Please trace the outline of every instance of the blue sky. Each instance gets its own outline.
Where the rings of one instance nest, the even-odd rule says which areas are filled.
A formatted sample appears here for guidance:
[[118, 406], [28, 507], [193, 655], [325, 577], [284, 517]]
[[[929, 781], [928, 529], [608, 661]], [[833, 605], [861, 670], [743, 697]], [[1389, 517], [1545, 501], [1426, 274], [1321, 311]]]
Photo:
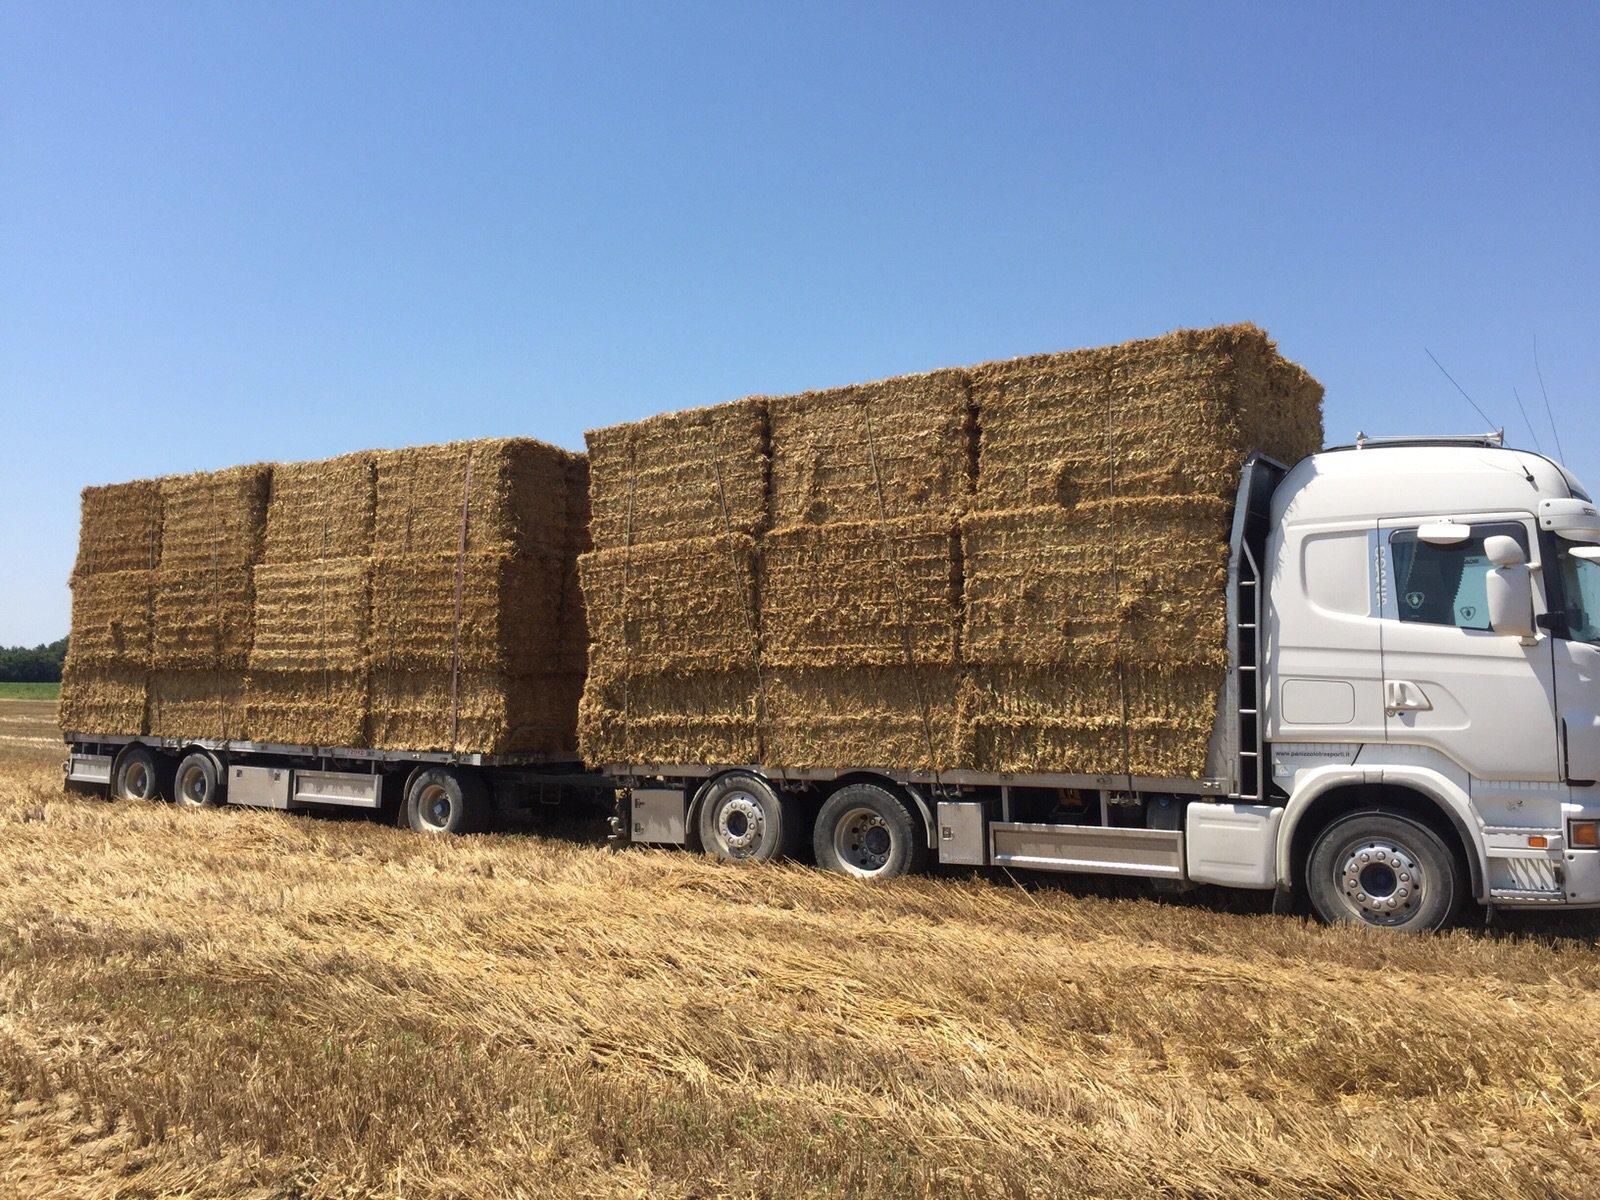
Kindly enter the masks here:
[[0, 18], [0, 643], [37, 642], [64, 634], [81, 486], [219, 465], [474, 436], [528, 434], [579, 448], [583, 429], [673, 408], [1155, 334], [1179, 326], [1253, 319], [1326, 384], [1328, 433], [1479, 431], [1482, 424], [1424, 354], [1429, 347], [1518, 444], [1532, 443], [1511, 395], [1518, 387], [1548, 450], [1534, 338], [1571, 467], [1600, 485], [1594, 400], [1600, 383], [1600, 10], [1591, 5], [636, 6], [63, 4], [7, 3]]

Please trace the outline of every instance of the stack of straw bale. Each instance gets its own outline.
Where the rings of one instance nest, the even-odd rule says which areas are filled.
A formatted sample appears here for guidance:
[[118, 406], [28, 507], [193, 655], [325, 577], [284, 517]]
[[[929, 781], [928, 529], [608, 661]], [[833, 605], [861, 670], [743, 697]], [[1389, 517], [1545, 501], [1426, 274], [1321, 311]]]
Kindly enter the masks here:
[[775, 399], [757, 398], [590, 433], [595, 549], [582, 563], [592, 645], [580, 740], [590, 762], [764, 763], [772, 767], [863, 766], [1194, 777], [1201, 774], [1227, 659], [1224, 592], [1232, 502], [1243, 461], [1256, 449], [1291, 463], [1321, 447], [1320, 387], [1253, 326], [1235, 326]]
[[161, 554], [162, 511], [161, 488], [156, 480], [87, 488], [83, 491], [80, 544], [72, 579], [71, 633], [60, 698], [59, 721], [65, 731], [137, 735], [147, 731], [147, 689], [151, 666], [154, 581]]
[[504, 439], [348, 455], [327, 461], [249, 467], [87, 490], [74, 590], [73, 657], [63, 693], [63, 727], [83, 733], [135, 733], [293, 745], [478, 753], [574, 753], [586, 638], [575, 559], [587, 546], [587, 477], [584, 457], [527, 439]]
[[577, 555], [585, 546], [587, 472], [582, 457], [530, 439], [497, 439], [384, 452], [376, 455], [370, 624], [370, 743], [378, 749], [441, 749], [490, 753], [571, 753], [575, 750], [577, 702], [583, 687], [585, 634], [574, 574]]

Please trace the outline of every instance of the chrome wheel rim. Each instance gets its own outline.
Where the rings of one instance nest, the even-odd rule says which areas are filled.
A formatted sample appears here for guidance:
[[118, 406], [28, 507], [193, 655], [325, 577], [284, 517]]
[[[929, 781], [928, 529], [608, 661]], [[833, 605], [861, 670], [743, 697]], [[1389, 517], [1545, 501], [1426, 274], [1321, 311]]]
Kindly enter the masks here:
[[1339, 856], [1339, 889], [1346, 902], [1363, 922], [1376, 925], [1402, 925], [1414, 916], [1426, 893], [1426, 878], [1415, 853], [1403, 844], [1389, 839], [1364, 838], [1348, 844]]
[[718, 842], [730, 858], [746, 858], [757, 852], [762, 844], [766, 827], [765, 817], [760, 805], [751, 794], [743, 792], [734, 792], [725, 797], [717, 808], [714, 825]]
[[447, 830], [454, 808], [454, 802], [448, 790], [440, 784], [429, 784], [422, 789], [418, 798], [417, 810], [420, 822], [428, 831], [441, 832]]
[[876, 875], [886, 867], [894, 847], [893, 834], [883, 817], [877, 811], [865, 806], [858, 806], [845, 811], [833, 827], [833, 848], [838, 859], [849, 873], [864, 876]]
[[127, 797], [141, 800], [146, 799], [150, 796], [152, 777], [150, 769], [143, 761], [135, 761], [125, 766], [123, 777], [123, 791]]
[[177, 793], [179, 801], [183, 805], [193, 807], [204, 807], [209, 797], [209, 785], [204, 769], [198, 764], [189, 764], [182, 771], [178, 780]]

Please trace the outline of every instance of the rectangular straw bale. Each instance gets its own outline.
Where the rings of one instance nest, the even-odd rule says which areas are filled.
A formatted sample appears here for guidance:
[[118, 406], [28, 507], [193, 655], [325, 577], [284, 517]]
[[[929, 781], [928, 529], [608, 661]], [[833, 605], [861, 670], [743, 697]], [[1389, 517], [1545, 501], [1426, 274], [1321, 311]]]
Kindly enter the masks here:
[[319, 461], [278, 464], [273, 469], [271, 493], [266, 516], [261, 562], [277, 564], [360, 557], [371, 553], [374, 511], [373, 454], [361, 452]]
[[971, 417], [965, 373], [949, 369], [770, 400], [772, 473], [770, 506], [774, 525], [815, 524], [956, 513], [966, 505], [970, 488], [968, 430]]
[[160, 482], [163, 509], [160, 566], [168, 572], [222, 569], [251, 566], [259, 556], [271, 481], [271, 465], [259, 464], [164, 478]]
[[264, 743], [342, 748], [365, 746], [369, 689], [366, 670], [252, 670], [245, 683], [245, 727], [251, 740]]
[[479, 552], [460, 557], [460, 626], [456, 627], [456, 587], [458, 556], [454, 553], [374, 558], [372, 562], [372, 610], [371, 643], [373, 661], [389, 669], [448, 670], [454, 653], [463, 666], [500, 672], [551, 667], [563, 642], [563, 604], [564, 566], [559, 558]]
[[372, 746], [383, 749], [499, 754], [521, 753], [574, 754], [576, 747], [575, 721], [582, 678], [573, 672], [512, 674], [490, 671], [464, 670], [458, 675], [456, 736], [452, 739], [451, 679], [449, 672], [376, 669], [372, 673], [368, 725]]
[[1127, 663], [1226, 663], [1225, 592], [1231, 505], [1216, 498], [1191, 498], [1127, 498], [1086, 503], [1070, 509], [1043, 508], [971, 514], [962, 521], [965, 580], [964, 657], [971, 663], [1016, 663], [1073, 668], [1118, 660]]
[[[1119, 677], [1115, 670], [1074, 673], [1028, 667], [994, 667], [976, 673], [963, 709], [971, 732], [974, 767], [979, 771], [1012, 773], [1131, 774], [1157, 778], [1202, 778], [1205, 772], [1207, 748], [1223, 678], [1210, 667], [1126, 668]], [[1123, 729], [1124, 701], [1129, 719], [1125, 747]]]
[[791, 527], [766, 534], [761, 543], [761, 608], [764, 664], [783, 667], [903, 666], [910, 662], [952, 664], [957, 656], [961, 594], [955, 526], [950, 516]]
[[1113, 347], [1035, 356], [972, 368], [968, 376], [981, 430], [976, 505], [990, 511], [1072, 503], [1112, 495], [1201, 494], [1232, 497], [1243, 460], [1256, 449], [1291, 463], [1321, 447], [1321, 387], [1299, 367], [1281, 358], [1267, 335], [1252, 325], [1179, 332]]
[[248, 662], [253, 671], [356, 671], [366, 668], [371, 610], [369, 558], [353, 557], [300, 562], [264, 563], [254, 567], [253, 640]]
[[[373, 552], [384, 557], [454, 553], [460, 546], [465, 508], [468, 552], [498, 554], [538, 552], [556, 555], [570, 552], [573, 520], [571, 490], [572, 453], [531, 439], [487, 439], [374, 453], [375, 501]], [[469, 458], [471, 463], [470, 496], [467, 489]]]
[[153, 570], [126, 570], [76, 575], [72, 584], [70, 654], [77, 667], [118, 667], [147, 669], [150, 663], [152, 639]]
[[251, 569], [247, 566], [163, 569], [154, 573], [152, 665], [159, 670], [195, 670], [242, 669], [247, 665], [253, 642], [254, 594]]
[[767, 480], [769, 469], [766, 399], [754, 397], [706, 408], [667, 414], [586, 433], [590, 474], [591, 536], [595, 549], [609, 550], [630, 545], [716, 536], [731, 532], [752, 536], [767, 523]]
[[956, 667], [894, 667], [806, 670], [775, 670], [764, 673], [766, 718], [763, 734], [765, 761], [769, 765], [794, 769], [850, 766], [934, 770], [946, 770], [969, 765], [971, 754], [960, 718], [961, 671]]
[[82, 489], [79, 542], [74, 577], [114, 572], [152, 569], [158, 565], [161, 547], [162, 502], [160, 481], [151, 479]]
[[613, 672], [591, 666], [584, 688], [579, 720], [579, 741], [582, 758], [589, 764], [754, 764], [763, 760], [758, 725], [759, 693], [756, 670], [708, 671], [670, 671], [653, 674]]
[[698, 538], [586, 553], [579, 563], [591, 647], [590, 666], [648, 674], [676, 671], [717, 671], [750, 667], [756, 659], [758, 622], [755, 588], [754, 540], [746, 535]]
[[192, 739], [249, 740], [245, 696], [246, 677], [243, 671], [155, 671], [149, 677], [149, 716], [148, 733], [153, 736]]
[[82, 667], [70, 659], [63, 671], [58, 708], [58, 723], [63, 732], [70, 733], [138, 736], [147, 732], [146, 708], [147, 674], [143, 669], [105, 666]]

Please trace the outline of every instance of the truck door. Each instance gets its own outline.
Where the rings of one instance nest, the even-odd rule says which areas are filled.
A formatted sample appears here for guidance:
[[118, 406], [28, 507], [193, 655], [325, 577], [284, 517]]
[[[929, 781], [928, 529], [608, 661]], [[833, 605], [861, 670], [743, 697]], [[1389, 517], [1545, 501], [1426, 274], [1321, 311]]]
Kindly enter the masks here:
[[1537, 536], [1531, 519], [1456, 519], [1470, 528], [1467, 538], [1451, 545], [1432, 544], [1419, 538], [1420, 520], [1381, 522], [1386, 559], [1382, 648], [1388, 741], [1436, 748], [1480, 780], [1556, 781], [1560, 776], [1552, 639], [1546, 632], [1529, 639], [1492, 632], [1488, 623], [1486, 579], [1491, 568], [1485, 550], [1485, 538], [1502, 533], [1517, 539], [1528, 556], [1534, 583], [1536, 613], [1546, 611]]
[[1546, 538], [1546, 554], [1553, 553], [1559, 564], [1563, 612], [1554, 643], [1557, 700], [1559, 704], [1565, 777], [1576, 785], [1600, 782], [1600, 558], [1589, 557], [1597, 548], [1568, 542], [1558, 538]]

